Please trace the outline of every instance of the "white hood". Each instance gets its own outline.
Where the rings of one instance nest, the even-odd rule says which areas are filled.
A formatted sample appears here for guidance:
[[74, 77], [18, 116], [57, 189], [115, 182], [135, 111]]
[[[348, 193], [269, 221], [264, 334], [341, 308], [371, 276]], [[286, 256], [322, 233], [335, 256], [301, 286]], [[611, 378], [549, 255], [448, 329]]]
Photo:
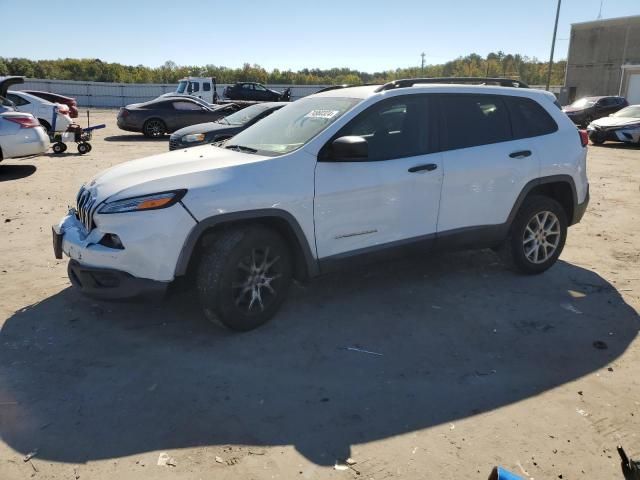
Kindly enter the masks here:
[[203, 185], [214, 186], [225, 179], [229, 168], [264, 161], [272, 158], [229, 150], [209, 145], [197, 147], [165, 153], [123, 163], [108, 169], [98, 174], [85, 185], [99, 203], [115, 195], [121, 198], [183, 188], [191, 188]]
[[592, 124], [601, 127], [622, 126], [640, 123], [640, 118], [626, 117], [613, 117], [604, 117], [593, 121]]

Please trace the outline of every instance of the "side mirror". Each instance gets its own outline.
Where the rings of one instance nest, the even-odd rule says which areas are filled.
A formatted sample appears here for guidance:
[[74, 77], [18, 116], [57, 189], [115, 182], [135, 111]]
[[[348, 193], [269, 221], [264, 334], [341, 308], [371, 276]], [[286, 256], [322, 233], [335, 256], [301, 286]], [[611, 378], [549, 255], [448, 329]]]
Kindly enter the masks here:
[[332, 143], [331, 159], [338, 161], [355, 161], [366, 160], [368, 157], [368, 144], [367, 140], [359, 136], [346, 136], [335, 139]]

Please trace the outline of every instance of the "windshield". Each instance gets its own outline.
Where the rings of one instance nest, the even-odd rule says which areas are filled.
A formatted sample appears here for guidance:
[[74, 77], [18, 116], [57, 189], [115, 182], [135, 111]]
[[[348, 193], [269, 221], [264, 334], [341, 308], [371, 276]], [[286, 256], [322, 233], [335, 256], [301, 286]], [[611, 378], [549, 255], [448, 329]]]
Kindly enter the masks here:
[[270, 155], [281, 155], [302, 147], [346, 112], [359, 103], [362, 99], [348, 98], [312, 97], [301, 99], [284, 107], [232, 138], [232, 144], [256, 150], [259, 154]]
[[591, 98], [581, 98], [570, 105], [571, 107], [578, 108], [582, 108], [591, 106], [595, 104], [595, 100]]
[[181, 94], [185, 92], [185, 88], [186, 89], [189, 82], [187, 81], [180, 81], [177, 88], [176, 93], [181, 93]]
[[631, 106], [624, 108], [617, 112], [610, 116], [617, 117], [640, 118], [640, 105], [635, 105], [637, 106]]
[[271, 107], [263, 105], [257, 104], [258, 105], [253, 105], [243, 109], [224, 118], [224, 123], [237, 126], [245, 124], [261, 114]]

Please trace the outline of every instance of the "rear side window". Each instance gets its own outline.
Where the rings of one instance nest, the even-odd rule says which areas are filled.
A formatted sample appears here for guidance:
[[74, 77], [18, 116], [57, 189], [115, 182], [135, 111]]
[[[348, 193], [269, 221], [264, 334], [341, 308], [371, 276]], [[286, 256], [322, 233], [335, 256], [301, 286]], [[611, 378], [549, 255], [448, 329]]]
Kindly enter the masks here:
[[203, 91], [210, 91], [211, 89], [211, 84], [208, 82], [204, 82], [203, 85]]
[[452, 95], [440, 96], [440, 108], [444, 121], [444, 128], [442, 132], [442, 150], [452, 150], [508, 141], [512, 139], [512, 134], [507, 109], [501, 97], [493, 95]]
[[7, 98], [12, 101], [13, 101], [16, 106], [21, 106], [29, 104], [30, 102], [17, 95], [11, 93], [7, 93]]
[[545, 109], [532, 99], [520, 97], [503, 97], [509, 107], [511, 117], [514, 139], [528, 138], [537, 136], [546, 135], [557, 131], [558, 127], [556, 123], [553, 119], [545, 110]]

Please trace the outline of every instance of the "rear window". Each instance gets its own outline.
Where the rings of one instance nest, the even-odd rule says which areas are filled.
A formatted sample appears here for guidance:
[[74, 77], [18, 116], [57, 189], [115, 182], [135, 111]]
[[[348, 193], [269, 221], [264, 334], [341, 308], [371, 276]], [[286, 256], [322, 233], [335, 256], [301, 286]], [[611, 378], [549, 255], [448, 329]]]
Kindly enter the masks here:
[[504, 97], [505, 100], [508, 104], [511, 116], [514, 139], [528, 138], [537, 136], [546, 135], [557, 131], [558, 127], [556, 123], [553, 119], [545, 110], [545, 109], [532, 99], [520, 97]]
[[443, 133], [443, 150], [451, 150], [471, 147], [511, 140], [512, 134], [507, 109], [501, 97], [493, 95], [441, 95], [441, 110], [444, 117], [445, 125]]

